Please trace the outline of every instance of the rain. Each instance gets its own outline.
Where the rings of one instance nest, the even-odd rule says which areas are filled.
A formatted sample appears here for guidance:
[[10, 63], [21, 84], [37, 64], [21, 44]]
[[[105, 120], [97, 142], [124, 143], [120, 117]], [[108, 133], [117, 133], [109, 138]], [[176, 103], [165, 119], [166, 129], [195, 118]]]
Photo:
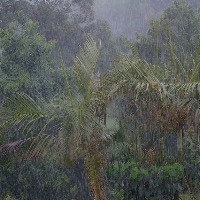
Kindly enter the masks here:
[[9, 0], [0, 0], [0, 200], [200, 200], [200, 0], [195, 0]]

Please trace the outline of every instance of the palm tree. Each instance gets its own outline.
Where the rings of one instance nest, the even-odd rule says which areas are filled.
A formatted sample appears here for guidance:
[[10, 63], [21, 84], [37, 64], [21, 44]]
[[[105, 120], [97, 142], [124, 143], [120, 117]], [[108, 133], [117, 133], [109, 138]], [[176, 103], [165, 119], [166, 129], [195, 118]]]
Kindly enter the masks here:
[[[137, 57], [130, 58], [122, 56], [116, 59], [115, 64], [115, 68], [109, 72], [104, 77], [104, 82], [107, 93], [106, 95], [110, 97], [119, 97], [127, 99], [128, 109], [124, 109], [125, 115], [123, 115], [126, 120], [128, 116], [132, 121], [132, 126], [131, 131], [137, 133], [136, 136], [135, 141], [140, 144], [141, 142], [148, 144], [148, 140], [151, 143], [154, 139], [159, 139], [163, 147], [163, 137], [165, 133], [176, 132], [177, 134], [177, 151], [179, 155], [179, 160], [182, 160], [183, 148], [183, 137], [191, 127], [195, 112], [198, 113], [199, 108], [200, 82], [194, 80], [195, 74], [197, 71], [196, 66], [191, 73], [185, 71], [183, 67], [181, 67], [180, 74], [175, 74], [173, 77], [173, 71], [170, 72], [168, 68], [160, 69], [159, 67], [151, 65], [141, 60]], [[165, 78], [167, 74], [171, 74], [169, 77]], [[143, 141], [141, 141], [142, 134], [144, 136]], [[157, 73], [161, 71], [161, 75]], [[185, 79], [181, 79], [184, 75]], [[138, 127], [140, 127], [139, 133], [138, 131]], [[158, 77], [154, 74], [160, 75]], [[164, 147], [160, 148], [164, 150]], [[191, 129], [195, 130], [194, 127]], [[140, 135], [139, 140], [138, 135]]]
[[22, 148], [26, 149], [20, 157], [21, 162], [33, 157], [44, 156], [49, 148], [56, 150], [63, 158], [69, 156], [71, 160], [83, 159], [94, 194], [96, 200], [104, 200], [106, 197], [104, 182], [104, 169], [106, 158], [104, 150], [104, 142], [107, 137], [103, 130], [105, 127], [105, 100], [102, 87], [99, 84], [95, 79], [94, 74], [96, 64], [99, 55], [99, 51], [95, 42], [90, 36], [79, 50], [74, 60], [71, 70], [65, 68], [64, 63], [61, 68], [62, 68], [65, 79], [66, 92], [58, 97], [55, 97], [49, 104], [41, 106], [30, 97], [25, 94], [19, 93], [5, 98], [1, 111], [1, 127], [15, 129], [20, 132], [24, 137], [24, 139], [4, 145], [0, 147], [1, 156], [6, 155]]
[[[131, 127], [136, 134], [136, 145], [140, 148], [142, 144], [148, 145], [153, 140], [160, 139], [163, 146], [163, 137], [166, 132], [176, 131], [178, 136], [177, 148], [180, 155], [180, 159], [182, 159], [183, 144], [182, 143], [186, 125], [188, 130], [191, 123], [187, 124], [186, 122], [191, 122], [191, 113], [198, 105], [200, 83], [192, 81], [188, 83], [175, 81], [171, 79], [165, 79], [157, 78], [156, 74], [157, 68], [137, 58], [129, 58], [122, 56], [118, 57], [115, 61], [115, 68], [96, 80], [94, 71], [98, 59], [99, 53], [96, 43], [92, 38], [88, 38], [82, 47], [80, 47], [71, 69], [67, 69], [62, 65], [63, 74], [65, 78], [66, 91], [62, 94], [50, 101], [49, 104], [40, 106], [31, 98], [25, 94], [15, 94], [4, 99], [4, 103], [1, 109], [1, 117], [0, 119], [2, 128], [8, 127], [15, 128], [24, 135], [24, 139], [17, 142], [1, 146], [0, 149], [1, 154], [6, 154], [15, 151], [24, 145], [26, 149], [21, 156], [21, 160], [26, 160], [36, 156], [44, 155], [50, 147], [55, 150], [63, 157], [69, 156], [72, 160], [79, 159], [83, 159], [96, 200], [102, 200], [106, 199], [104, 179], [104, 168], [106, 163], [105, 140], [111, 136], [105, 132], [106, 118], [106, 107], [111, 100], [116, 98], [127, 99], [129, 104], [129, 114], [126, 109], [117, 108], [121, 113], [125, 111], [125, 117], [135, 122], [135, 128]], [[195, 118], [198, 119], [198, 111]], [[164, 74], [166, 70], [164, 69], [162, 73]]]

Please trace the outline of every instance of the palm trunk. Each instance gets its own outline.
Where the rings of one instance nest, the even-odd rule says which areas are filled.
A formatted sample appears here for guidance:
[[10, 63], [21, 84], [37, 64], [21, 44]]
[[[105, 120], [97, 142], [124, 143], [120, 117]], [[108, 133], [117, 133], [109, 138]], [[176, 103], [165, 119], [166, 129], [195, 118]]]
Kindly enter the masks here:
[[141, 140], [140, 131], [140, 127], [139, 125], [137, 130], [136, 137], [136, 151], [137, 155], [141, 156], [142, 152], [141, 145]]
[[178, 161], [182, 162], [180, 161], [182, 161], [183, 153], [183, 131], [181, 127], [180, 129], [177, 133], [177, 147], [178, 157]]
[[91, 186], [94, 194], [94, 200], [106, 200], [106, 196], [104, 180], [104, 169], [102, 165], [103, 165], [102, 158], [97, 156], [98, 157], [91, 157], [87, 159], [87, 163], [86, 164]]
[[197, 145], [199, 145], [200, 147], [200, 134], [199, 130], [200, 124], [200, 108], [198, 108], [195, 114], [195, 129], [197, 133]]
[[104, 145], [102, 140], [98, 132], [98, 130], [97, 129], [95, 133], [95, 130], [94, 133], [91, 137], [87, 144], [86, 151], [85, 164], [88, 174], [91, 186], [94, 193], [94, 200], [106, 200], [106, 193], [105, 188], [106, 190], [105, 183], [105, 178], [104, 180], [105, 171], [104, 173], [105, 168], [106, 158], [104, 152]]
[[172, 200], [179, 200], [180, 199], [179, 194], [179, 192], [177, 190], [174, 194], [174, 199]]
[[165, 155], [164, 148], [164, 137], [162, 137], [160, 141], [161, 151], [161, 163], [164, 159], [164, 155], [165, 157], [164, 153]]

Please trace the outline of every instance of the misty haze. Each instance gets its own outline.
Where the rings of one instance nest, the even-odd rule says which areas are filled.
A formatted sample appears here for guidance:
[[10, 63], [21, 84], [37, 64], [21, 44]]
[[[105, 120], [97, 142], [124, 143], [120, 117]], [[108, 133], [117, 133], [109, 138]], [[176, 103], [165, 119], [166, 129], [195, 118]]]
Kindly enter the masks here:
[[0, 0], [0, 200], [200, 200], [200, 0]]

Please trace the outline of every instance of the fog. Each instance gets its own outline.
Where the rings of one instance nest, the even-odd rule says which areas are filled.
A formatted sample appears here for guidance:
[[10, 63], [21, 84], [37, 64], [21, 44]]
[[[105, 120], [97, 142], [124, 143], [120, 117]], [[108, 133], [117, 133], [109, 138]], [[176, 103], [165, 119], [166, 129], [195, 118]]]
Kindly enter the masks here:
[[[96, 0], [95, 7], [95, 12], [96, 18], [104, 19], [108, 21], [112, 30], [115, 35], [119, 35], [124, 34], [129, 38], [133, 38], [136, 32], [143, 34], [147, 31], [148, 27], [149, 21], [157, 17], [162, 14], [163, 10], [171, 5], [173, 1], [171, 0]], [[194, 7], [199, 6], [200, 3], [199, 0], [187, 0], [188, 3]]]

